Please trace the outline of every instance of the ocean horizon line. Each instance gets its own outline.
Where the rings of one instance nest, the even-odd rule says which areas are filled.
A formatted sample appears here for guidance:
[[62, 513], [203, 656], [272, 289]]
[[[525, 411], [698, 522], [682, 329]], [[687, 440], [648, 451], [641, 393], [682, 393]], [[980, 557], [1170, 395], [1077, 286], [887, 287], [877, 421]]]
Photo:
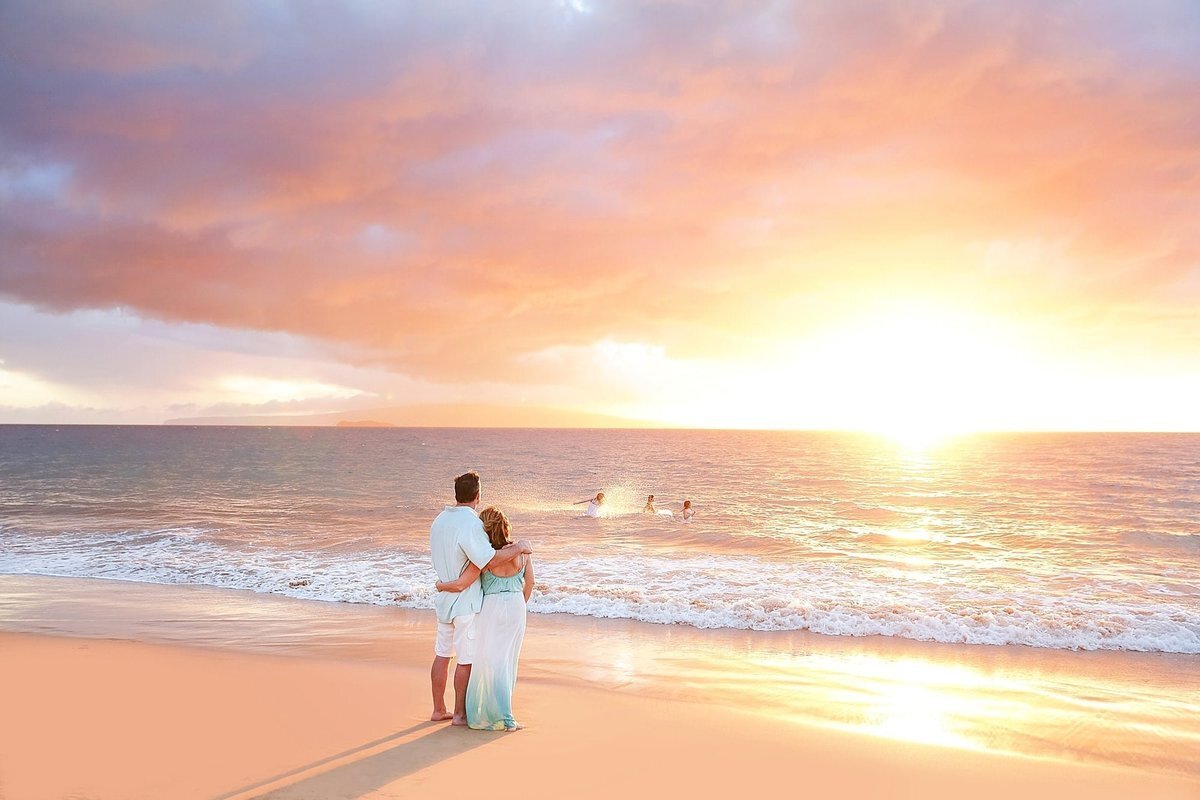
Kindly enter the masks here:
[[[51, 428], [71, 427], [76, 428], [237, 428], [360, 429], [431, 430], [546, 430], [662, 432], [671, 431], [694, 432], [781, 433], [802, 433], [855, 435], [885, 439], [892, 438], [887, 432], [841, 428], [707, 427], [660, 425], [620, 426], [580, 426], [558, 425], [537, 426], [517, 425], [412, 425], [386, 424], [292, 423], [282, 422], [278, 424], [222, 422], [178, 422], [169, 420], [161, 422], [132, 422], [110, 423], [84, 422], [0, 422], [0, 427]], [[1051, 435], [1068, 434], [1091, 435], [1200, 435], [1200, 430], [1062, 429], [1001, 429], [997, 428], [966, 431], [945, 434], [941, 439], [946, 440], [982, 435]], [[359, 420], [345, 420], [354, 423]]]

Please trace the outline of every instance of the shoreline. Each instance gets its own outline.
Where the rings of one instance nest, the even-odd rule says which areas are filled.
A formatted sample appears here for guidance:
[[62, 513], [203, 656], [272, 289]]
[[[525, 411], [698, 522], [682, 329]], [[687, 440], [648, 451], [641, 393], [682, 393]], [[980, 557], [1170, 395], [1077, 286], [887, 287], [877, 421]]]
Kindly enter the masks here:
[[[1188, 749], [1200, 735], [1200, 681], [1193, 656], [1095, 651], [1053, 651], [1017, 646], [949, 645], [883, 637], [837, 637], [805, 632], [764, 632], [696, 628], [540, 613], [531, 617], [522, 660], [517, 702], [519, 719], [527, 696], [551, 687], [569, 694], [553, 702], [572, 708], [571, 692], [600, 692], [608, 699], [632, 703], [635, 717], [662, 703], [719, 714], [749, 714], [759, 725], [802, 727], [817, 736], [852, 737], [870, 752], [916, 747], [947, 754], [1050, 763], [1067, 768], [1128, 770], [1149, 780], [1179, 779], [1200, 789], [1200, 770]], [[432, 613], [391, 607], [321, 602], [199, 586], [167, 586], [106, 580], [0, 575], [0, 631], [5, 635], [84, 639], [98, 647], [127, 644], [184, 649], [197, 658], [289, 658], [300, 663], [403, 671], [403, 691], [422, 698], [405, 713], [425, 714]], [[550, 729], [558, 723], [552, 713], [537, 724]]]
[[[699, 627], [686, 622], [658, 622], [619, 616], [610, 617], [564, 611], [529, 611], [530, 620], [550, 626], [582, 626], [599, 631], [625, 631], [629, 636], [655, 636], [654, 631], [677, 631], [676, 636], [762, 642], [771, 648], [792, 649], [871, 650], [900, 655], [922, 652], [970, 660], [1069, 664], [1073, 667], [1092, 662], [1101, 665], [1097, 672], [1111, 672], [1113, 659], [1178, 667], [1181, 674], [1200, 664], [1200, 654], [1155, 651], [1044, 647], [1015, 643], [946, 642], [880, 634], [832, 634], [802, 629], [765, 630], [735, 627]], [[85, 594], [92, 589], [107, 595], [110, 587], [125, 587], [125, 592], [136, 591], [177, 593], [187, 603], [186, 593], [196, 593], [194, 610], [200, 610], [199, 599], [204, 593], [227, 602], [240, 597], [244, 609], [257, 603], [276, 604], [276, 610], [323, 609], [328, 613], [296, 614], [296, 624], [340, 616], [393, 623], [399, 618], [406, 632], [415, 627], [432, 629], [432, 609], [372, 603], [299, 597], [281, 593], [199, 584], [165, 584], [121, 578], [0, 573], [0, 601], [20, 583], [50, 587], [72, 587]], [[7, 620], [0, 614], [0, 632], [48, 632], [73, 637], [85, 637], [89, 622], [83, 618], [68, 620], [60, 617], [61, 629], [45, 618], [39, 623], [51, 626], [37, 630], [5, 626], [19, 620]], [[213, 629], [214, 640], [208, 646], [226, 649], [262, 649], [252, 642], [218, 637]], [[127, 637], [139, 641], [204, 645], [188, 635], [160, 639]], [[290, 646], [304, 652], [304, 643], [281, 641], [265, 644], [267, 651], [285, 653]], [[139, 630], [141, 636], [167, 633], [173, 625]], [[132, 617], [113, 621], [117, 627], [133, 623]], [[123, 592], [113, 589], [109, 601], [119, 600]], [[335, 637], [324, 646], [340, 646]]]

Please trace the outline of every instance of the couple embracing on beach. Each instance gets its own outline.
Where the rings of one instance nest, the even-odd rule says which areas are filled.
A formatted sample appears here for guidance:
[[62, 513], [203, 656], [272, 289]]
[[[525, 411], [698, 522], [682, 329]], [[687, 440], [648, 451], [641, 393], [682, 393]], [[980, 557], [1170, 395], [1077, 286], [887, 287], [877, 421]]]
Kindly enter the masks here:
[[[454, 725], [467, 725], [473, 729], [517, 731], [521, 726], [514, 719], [511, 706], [519, 656], [526, 625], [526, 604], [535, 583], [529, 542], [510, 542], [510, 523], [503, 512], [491, 506], [477, 513], [481, 488], [479, 475], [473, 471], [458, 476], [454, 482], [456, 505], [446, 507], [432, 522], [430, 537], [432, 560], [438, 579], [435, 603], [437, 631], [431, 677], [434, 709], [432, 721], [452, 720]], [[454, 675], [455, 704], [452, 715], [445, 707], [445, 692], [451, 658], [458, 659]]]

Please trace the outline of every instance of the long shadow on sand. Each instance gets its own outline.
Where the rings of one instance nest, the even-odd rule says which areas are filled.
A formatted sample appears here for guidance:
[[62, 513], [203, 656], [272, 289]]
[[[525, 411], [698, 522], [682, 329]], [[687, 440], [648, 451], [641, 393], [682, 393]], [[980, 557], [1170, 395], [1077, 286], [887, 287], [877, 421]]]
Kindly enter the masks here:
[[[499, 737], [452, 726], [446, 723], [423, 722], [406, 729], [217, 796], [212, 800], [229, 800], [233, 798], [253, 798], [257, 800], [287, 800], [291, 798], [357, 798], [423, 768], [471, 750], [495, 740]], [[365, 753], [412, 735], [425, 728], [428, 732], [411, 741], [401, 741], [381, 751], [355, 758], [356, 754]], [[298, 779], [281, 787], [273, 785], [293, 777]], [[321, 770], [325, 766], [350, 758], [354, 760]]]

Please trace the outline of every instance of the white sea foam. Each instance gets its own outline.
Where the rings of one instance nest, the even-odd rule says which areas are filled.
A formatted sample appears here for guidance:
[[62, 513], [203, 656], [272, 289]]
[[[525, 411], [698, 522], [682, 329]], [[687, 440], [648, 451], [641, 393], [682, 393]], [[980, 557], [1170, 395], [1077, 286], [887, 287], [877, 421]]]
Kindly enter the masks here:
[[[631, 555], [624, 553], [540, 561], [531, 612], [564, 613], [710, 628], [810, 631], [830, 635], [883, 635], [938, 642], [1002, 645], [1017, 644], [1043, 648], [1200, 653], [1200, 618], [1193, 598], [1179, 592], [1114, 600], [1108, 590], [1070, 595], [1036, 590], [1032, 581], [950, 587], [914, 574], [880, 582], [877, 574], [855, 562], [815, 561], [801, 565], [767, 561], [754, 556]], [[5, 529], [0, 572], [117, 579], [166, 584], [196, 584], [273, 593], [315, 600], [431, 608], [434, 578], [426, 557], [420, 552], [378, 547], [344, 551], [221, 544], [211, 531], [194, 528], [168, 528], [144, 531], [24, 535]]]
[[[819, 434], [711, 431], [290, 430], [0, 426], [0, 571], [211, 585], [332, 601], [429, 607], [433, 594], [426, 539], [433, 514], [447, 501], [452, 476], [474, 465], [484, 475], [484, 501], [507, 510], [517, 536], [535, 542], [538, 580], [532, 610], [710, 627], [804, 630], [837, 635], [889, 635], [937, 641], [1200, 653], [1199, 436], [986, 436], [912, 458], [872, 439]], [[698, 511], [693, 524], [641, 512], [648, 494], [676, 513], [687, 498]], [[604, 489], [608, 516], [586, 520], [572, 503]]]

